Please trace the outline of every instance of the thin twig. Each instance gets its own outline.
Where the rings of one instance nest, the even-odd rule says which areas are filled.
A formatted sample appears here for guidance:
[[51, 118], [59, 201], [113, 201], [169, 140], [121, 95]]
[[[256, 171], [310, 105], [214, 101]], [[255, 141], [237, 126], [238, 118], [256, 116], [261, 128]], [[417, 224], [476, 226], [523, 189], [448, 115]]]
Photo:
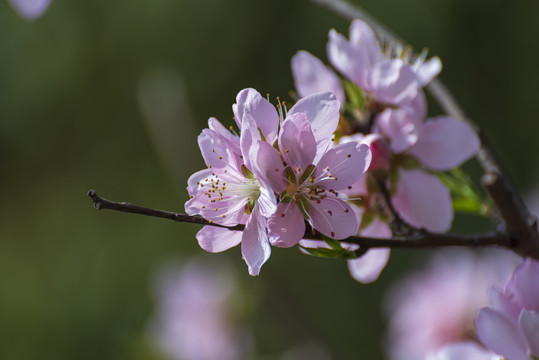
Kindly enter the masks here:
[[[479, 135], [481, 145], [476, 157], [483, 169], [485, 174], [482, 179], [482, 183], [494, 201], [503, 220], [505, 229], [517, 242], [516, 251], [521, 255], [539, 258], [539, 236], [536, 224], [536, 219], [532, 216], [519, 195], [510, 184], [508, 178], [505, 174], [501, 165], [484, 133], [467, 116], [447, 87], [437, 78], [432, 80], [426, 89], [446, 113], [471, 125]], [[354, 6], [342, 0], [311, 0], [315, 3], [327, 8], [349, 22], [355, 19], [361, 19], [368, 23], [378, 35], [379, 39], [391, 38], [405, 45], [404, 41], [380, 23], [373, 17], [358, 6]]]
[[389, 211], [391, 215], [391, 229], [393, 235], [407, 236], [418, 235], [420, 232], [420, 230], [414, 227], [403, 220], [395, 209], [391, 200], [391, 196], [384, 182], [380, 180], [377, 181], [378, 188], [384, 199], [385, 205]]
[[[400, 248], [404, 249], [431, 248], [443, 246], [453, 246], [484, 247], [495, 246], [511, 248], [513, 245], [512, 239], [504, 232], [470, 235], [444, 234], [437, 234], [423, 233], [409, 237], [394, 237], [387, 239], [373, 237], [357, 236], [353, 236], [343, 240], [340, 242], [351, 244], [355, 244], [365, 249], [372, 248]], [[106, 209], [162, 218], [179, 222], [192, 223], [200, 225], [207, 225], [220, 227], [240, 231], [244, 229], [244, 225], [239, 225], [232, 227], [227, 227], [216, 224], [196, 216], [191, 216], [184, 214], [165, 211], [148, 208], [124, 202], [117, 202], [104, 199], [99, 196], [93, 190], [89, 190], [88, 195], [92, 200], [95, 208], [99, 210]], [[322, 240], [323, 236], [319, 233], [308, 230], [304, 235], [304, 239], [313, 240]]]

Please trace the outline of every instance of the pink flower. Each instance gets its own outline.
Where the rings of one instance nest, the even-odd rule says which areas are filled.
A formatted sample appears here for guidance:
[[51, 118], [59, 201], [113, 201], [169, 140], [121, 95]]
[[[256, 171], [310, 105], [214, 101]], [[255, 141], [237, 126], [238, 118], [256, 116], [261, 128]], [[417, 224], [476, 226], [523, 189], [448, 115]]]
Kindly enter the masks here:
[[388, 293], [389, 342], [390, 358], [396, 360], [411, 360], [424, 359], [427, 354], [432, 353], [449, 344], [474, 338], [474, 319], [478, 309], [488, 303], [487, 289], [490, 284], [503, 284], [508, 278], [521, 259], [513, 253], [502, 249], [485, 252], [479, 258], [469, 251], [440, 252], [423, 272], [412, 275]]
[[268, 181], [276, 192], [280, 194], [280, 201], [274, 214], [269, 220], [268, 225], [272, 244], [287, 247], [297, 244], [305, 232], [304, 218], [308, 219], [312, 226], [326, 236], [336, 239], [343, 239], [357, 233], [358, 221], [350, 206], [339, 197], [338, 191], [348, 188], [358, 180], [365, 171], [366, 159], [369, 155], [368, 146], [353, 143], [343, 144], [332, 147], [330, 140], [339, 118], [339, 104], [334, 95], [329, 93], [317, 93], [306, 97], [299, 101], [290, 111], [282, 124], [278, 142], [279, 152], [269, 144], [261, 143], [257, 151], [259, 159], [266, 159], [264, 164], [270, 166], [257, 169]]
[[205, 261], [199, 259], [190, 261], [180, 267], [170, 266], [159, 274], [156, 290], [157, 306], [157, 312], [152, 329], [158, 344], [167, 358], [181, 360], [185, 359], [194, 360], [211, 360], [215, 359], [234, 360], [245, 357], [250, 349], [252, 340], [250, 334], [240, 327], [234, 320], [231, 310], [238, 288], [232, 273], [223, 263], [218, 266], [213, 262]]
[[410, 106], [417, 98], [422, 88], [432, 80], [441, 70], [441, 61], [436, 57], [424, 62], [425, 54], [416, 57], [408, 50], [398, 45], [382, 49], [374, 32], [364, 21], [355, 20], [350, 24], [349, 40], [333, 29], [329, 32], [329, 41], [327, 45], [328, 58], [333, 66], [340, 72], [355, 83], [368, 94], [382, 104], [405, 105]]
[[387, 109], [376, 117], [376, 130], [387, 139], [393, 152], [397, 154], [403, 154], [411, 156], [419, 161], [423, 168], [411, 168], [401, 167], [398, 171], [399, 175], [396, 194], [392, 197], [393, 205], [403, 220], [414, 226], [426, 229], [433, 232], [445, 232], [450, 229], [453, 218], [452, 202], [449, 190], [442, 184], [438, 177], [424, 170], [445, 171], [461, 165], [478, 151], [480, 143], [477, 135], [471, 126], [464, 122], [450, 117], [444, 116], [428, 119], [424, 122], [416, 113], [403, 109]]
[[239, 138], [230, 134], [216, 119], [210, 118], [209, 123], [210, 128], [203, 131], [198, 140], [201, 151], [208, 168], [192, 175], [188, 181], [188, 189], [191, 199], [185, 204], [186, 212], [190, 215], [199, 215], [220, 225], [227, 226], [234, 226], [238, 224], [245, 224], [245, 230], [241, 232], [234, 232], [227, 229], [210, 226], [203, 227], [197, 235], [200, 246], [209, 252], [218, 252], [226, 250], [241, 243], [243, 257], [247, 264], [250, 275], [258, 275], [261, 267], [267, 260], [271, 253], [266, 224], [267, 220], [276, 210], [276, 200], [274, 192], [256, 170], [259, 166], [263, 166], [266, 159], [257, 157], [256, 149], [259, 143], [265, 143], [262, 138], [272, 141], [276, 138], [279, 122], [279, 116], [273, 106], [254, 89], [245, 89], [238, 94], [236, 103], [233, 107], [237, 124], [241, 131]]
[[51, 4], [51, 0], [9, 0], [12, 7], [16, 10], [19, 15], [27, 20], [32, 21], [42, 16]]
[[539, 358], [539, 262], [531, 259], [525, 259], [523, 263], [516, 269], [511, 280], [507, 282], [503, 290], [495, 286], [490, 289], [490, 298], [491, 306], [481, 309], [476, 320], [477, 333], [480, 340], [486, 347], [502, 355], [509, 360], [529, 360]]

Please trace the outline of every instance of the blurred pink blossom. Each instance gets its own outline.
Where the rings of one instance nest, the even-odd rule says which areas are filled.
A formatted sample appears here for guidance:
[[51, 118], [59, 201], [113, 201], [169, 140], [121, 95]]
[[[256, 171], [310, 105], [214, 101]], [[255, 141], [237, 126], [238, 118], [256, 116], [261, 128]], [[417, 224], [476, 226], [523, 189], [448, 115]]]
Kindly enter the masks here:
[[46, 11], [50, 5], [52, 0], [8, 0], [13, 8], [19, 15], [27, 20], [31, 21], [35, 20], [43, 15]]
[[447, 345], [461, 341], [474, 339], [474, 319], [479, 308], [488, 304], [487, 288], [493, 284], [501, 285], [507, 280], [521, 259], [511, 251], [499, 249], [490, 249], [479, 256], [470, 251], [444, 251], [435, 256], [425, 270], [410, 276], [390, 291], [387, 297], [389, 328], [388, 344], [390, 358], [394, 360], [414, 360], [421, 359]]
[[480, 310], [476, 320], [477, 333], [480, 340], [486, 347], [502, 355], [509, 360], [527, 360], [539, 358], [539, 262], [527, 258], [515, 271], [512, 278], [505, 285], [503, 289], [495, 285], [490, 290], [490, 299], [491, 305]]
[[379, 42], [376, 35], [367, 23], [361, 20], [354, 20], [350, 26], [348, 39], [332, 29], [329, 34], [329, 40], [327, 46], [327, 52], [329, 60], [336, 69], [355, 83], [371, 97], [384, 104], [390, 104], [409, 107], [413, 108], [418, 95], [422, 100], [421, 89], [431, 81], [441, 70], [442, 65], [440, 59], [435, 57], [424, 62], [426, 55], [416, 56], [398, 44], [385, 44], [383, 49]]
[[219, 264], [198, 259], [193, 259], [179, 267], [170, 266], [162, 271], [158, 278], [156, 290], [157, 304], [157, 312], [153, 326], [154, 335], [164, 354], [169, 358], [175, 360], [237, 360], [245, 357], [252, 347], [250, 334], [236, 323], [233, 314], [233, 305], [236, 305], [234, 297], [238, 290], [233, 274], [224, 264]]

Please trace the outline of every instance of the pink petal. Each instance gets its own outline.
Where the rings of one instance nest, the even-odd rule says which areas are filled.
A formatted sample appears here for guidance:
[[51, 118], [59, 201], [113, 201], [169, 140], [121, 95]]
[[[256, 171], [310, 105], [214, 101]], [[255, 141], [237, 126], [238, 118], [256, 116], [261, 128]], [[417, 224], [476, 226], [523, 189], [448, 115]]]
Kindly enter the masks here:
[[370, 155], [370, 151], [368, 146], [364, 144], [359, 144], [350, 142], [341, 144], [327, 151], [316, 165], [315, 178], [315, 183], [328, 189], [337, 190], [346, 189], [358, 181], [364, 173], [366, 169], [366, 164]]
[[296, 103], [288, 112], [288, 116], [298, 113], [304, 113], [310, 123], [312, 131], [317, 143], [319, 149], [325, 151], [332, 141], [333, 134], [338, 124], [340, 115], [339, 111], [340, 105], [336, 99], [334, 94], [326, 92], [324, 93], [316, 93], [303, 98]]
[[227, 145], [219, 135], [215, 132], [209, 129], [204, 129], [201, 134], [197, 138], [200, 149], [205, 162], [208, 167], [218, 168], [222, 168], [228, 165], [229, 158], [228, 149]]
[[417, 141], [422, 119], [418, 118], [415, 113], [401, 109], [390, 109], [388, 108], [378, 115], [375, 120], [376, 131], [380, 133], [385, 137], [389, 139], [390, 147], [394, 153], [400, 153], [405, 151], [414, 145]]
[[443, 171], [459, 166], [471, 157], [475, 155], [479, 148], [480, 142], [477, 135], [471, 126], [464, 122], [450, 117], [430, 118], [423, 126], [418, 135], [418, 141], [408, 152], [415, 156], [424, 164], [432, 169]]
[[514, 360], [529, 360], [527, 353], [527, 344], [516, 322], [507, 316], [497, 311], [488, 308], [484, 308], [479, 311], [476, 321], [476, 327], [479, 339], [487, 347], [509, 359]]
[[363, 53], [350, 44], [346, 38], [341, 34], [338, 33], [332, 28], [329, 33], [329, 40], [327, 44], [327, 54], [329, 61], [338, 71], [363, 88], [366, 80], [365, 79], [367, 72], [369, 69], [369, 59], [367, 54]]
[[361, 20], [356, 19], [350, 24], [349, 34], [350, 42], [354, 48], [361, 52], [366, 67], [371, 67], [378, 62], [383, 61], [383, 55], [377, 38], [374, 32], [366, 22]]
[[268, 226], [271, 244], [280, 247], [290, 247], [296, 245], [302, 238], [305, 232], [305, 227], [304, 218], [301, 212], [295, 203], [290, 202], [286, 203], [280, 202], [277, 207], [277, 210], [273, 216], [268, 220]]
[[535, 311], [527, 310], [523, 309], [518, 320], [519, 322], [519, 326], [530, 348], [531, 355], [539, 358], [539, 313]]
[[240, 136], [240, 147], [244, 162], [246, 167], [251, 170], [253, 165], [251, 162], [255, 163], [258, 160], [253, 156], [257, 155], [251, 151], [253, 147], [261, 138], [255, 119], [249, 111], [245, 111], [243, 115], [242, 122], [242, 128]]
[[401, 104], [401, 107], [413, 112], [417, 116], [415, 117], [419, 119], [423, 122], [427, 114], [427, 104], [425, 95], [423, 91], [418, 91], [416, 97], [409, 103], [405, 103]]
[[[373, 282], [377, 279], [387, 263], [390, 255], [390, 249], [382, 248], [371, 249], [360, 258], [348, 261], [348, 267], [352, 277], [359, 282], [364, 283], [369, 283]], [[377, 217], [367, 228], [360, 232], [360, 235], [373, 237], [386, 238], [391, 238], [392, 234], [391, 230], [388, 224]]]
[[259, 213], [258, 205], [255, 206], [243, 232], [241, 248], [243, 257], [248, 267], [249, 274], [253, 276], [259, 275], [260, 270], [262, 266], [269, 258], [271, 254], [271, 249], [266, 228], [266, 220]]
[[489, 287], [488, 293], [492, 309], [498, 311], [507, 315], [511, 317], [516, 320], [518, 317], [522, 308], [521, 306], [514, 301], [514, 299], [506, 294], [503, 293], [503, 291], [495, 286]]
[[334, 239], [344, 239], [357, 233], [359, 222], [352, 209], [347, 203], [339, 199], [330, 197], [327, 197], [323, 199], [314, 201], [309, 201], [309, 207], [308, 211], [313, 227], [324, 235]]
[[273, 189], [264, 182], [260, 182], [260, 194], [257, 200], [257, 203], [259, 207], [259, 210], [262, 216], [267, 218], [271, 216], [276, 212], [277, 208], [277, 200]]
[[[377, 134], [373, 134], [365, 135], [361, 133], [356, 133], [349, 136], [342, 136], [339, 140], [339, 144], [349, 143], [366, 144], [370, 148], [369, 144], [370, 136], [372, 135], [377, 136]], [[372, 149], [367, 155], [365, 159], [365, 171], [370, 168], [373, 158]], [[349, 188], [345, 192], [351, 194], [366, 193], [366, 191], [355, 191]], [[361, 176], [360, 180], [364, 178]]]
[[411, 102], [416, 98], [417, 94], [420, 89], [415, 72], [409, 66], [405, 64], [399, 59], [387, 60], [376, 64], [368, 74], [368, 83], [365, 90], [373, 94], [377, 99], [383, 103], [394, 104], [398, 105], [403, 102]]
[[207, 190], [211, 189], [217, 175], [221, 181], [232, 183], [239, 180], [227, 175], [224, 171], [234, 172], [232, 168], [227, 167], [222, 169], [206, 169], [193, 174], [188, 181], [188, 191], [192, 198], [185, 203], [185, 209], [188, 215], [200, 215], [204, 218], [213, 221], [218, 224], [229, 226], [237, 225], [242, 219], [244, 212], [244, 207], [249, 199], [245, 198], [231, 199], [220, 198], [218, 194], [208, 194]]
[[210, 130], [212, 130], [219, 135], [222, 139], [227, 145], [230, 150], [235, 153], [241, 155], [241, 153], [239, 141], [239, 137], [233, 134], [226, 128], [215, 118], [211, 117], [208, 121], [208, 125]]
[[301, 175], [306, 168], [313, 163], [317, 149], [317, 145], [309, 122], [304, 113], [296, 113], [288, 116], [281, 126], [279, 138], [279, 147], [284, 161], [296, 172]]
[[435, 353], [427, 356], [426, 360], [500, 360], [500, 356], [497, 355], [480, 347], [477, 343], [471, 342], [463, 342], [451, 344], [442, 348]]
[[449, 190], [444, 186], [436, 176], [427, 173], [420, 170], [401, 170], [399, 180], [397, 193], [393, 197], [393, 204], [396, 210], [404, 220], [414, 226], [424, 228], [429, 231], [443, 233], [450, 229], [453, 218], [453, 212], [451, 199]]
[[441, 60], [437, 57], [432, 57], [427, 61], [423, 62], [416, 71], [420, 86], [423, 87], [430, 83], [434, 77], [435, 77], [441, 72], [442, 66]]
[[[189, 177], [187, 183], [188, 183], [187, 190], [190, 195], [194, 195], [198, 190], [199, 192], [199, 183], [210, 176], [211, 176], [213, 170], [209, 169], [205, 169], [197, 172], [196, 172]], [[186, 211], [188, 211], [187, 209], [186, 207]]]
[[222, 252], [237, 245], [241, 242], [242, 236], [242, 231], [232, 231], [227, 229], [214, 226], [205, 226], [197, 233], [196, 237], [199, 243], [200, 247], [206, 251], [214, 253]]
[[263, 98], [259, 92], [252, 88], [248, 88], [239, 92], [236, 98], [236, 102], [233, 106], [233, 110], [238, 127], [243, 131], [242, 125], [244, 112], [247, 111], [253, 116], [256, 124], [255, 128], [260, 130], [267, 141], [271, 143], [276, 139], [279, 122], [279, 117], [275, 107], [264, 98]]
[[381, 272], [385, 267], [388, 261], [390, 253], [390, 249], [384, 248], [369, 249], [368, 252], [358, 259], [350, 260], [347, 263], [349, 271], [352, 277], [357, 281], [365, 284], [374, 282], [379, 276]]
[[275, 192], [280, 193], [286, 189], [287, 183], [284, 177], [284, 166], [278, 152], [274, 147], [267, 143], [259, 140], [253, 147], [251, 151], [255, 153], [250, 156], [254, 157], [256, 153], [256, 162], [253, 166], [253, 170], [258, 178], [268, 183], [270, 187], [272, 187]]
[[539, 261], [534, 260], [527, 258], [515, 271], [512, 279], [507, 283], [507, 289], [511, 291], [520, 303], [527, 309], [539, 312]]
[[300, 51], [293, 56], [291, 62], [292, 72], [295, 83], [295, 87], [300, 97], [304, 97], [311, 94], [319, 92], [332, 92], [343, 107], [345, 100], [344, 92], [341, 85], [340, 80], [332, 70], [326, 66], [316, 57], [305, 51]]

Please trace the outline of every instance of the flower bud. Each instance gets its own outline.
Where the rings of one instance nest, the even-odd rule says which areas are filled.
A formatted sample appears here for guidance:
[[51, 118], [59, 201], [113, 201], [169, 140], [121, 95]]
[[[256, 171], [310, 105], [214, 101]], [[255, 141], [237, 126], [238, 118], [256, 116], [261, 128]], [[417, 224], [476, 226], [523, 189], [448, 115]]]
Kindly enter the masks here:
[[369, 146], [371, 153], [372, 158], [367, 171], [371, 171], [379, 170], [388, 171], [390, 166], [391, 156], [391, 151], [389, 145], [381, 135], [375, 134], [368, 134], [363, 138], [361, 142]]

